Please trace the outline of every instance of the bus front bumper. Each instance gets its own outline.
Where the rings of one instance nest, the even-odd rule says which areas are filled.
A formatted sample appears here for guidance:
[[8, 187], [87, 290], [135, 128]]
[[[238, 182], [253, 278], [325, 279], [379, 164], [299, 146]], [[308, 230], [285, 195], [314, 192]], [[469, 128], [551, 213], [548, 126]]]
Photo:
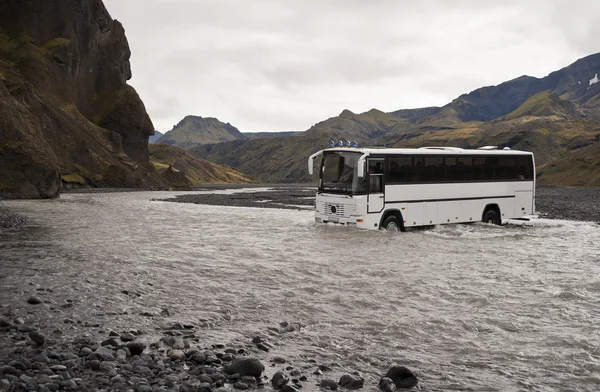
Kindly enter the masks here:
[[373, 221], [372, 223], [369, 216], [354, 216], [346, 217], [325, 215], [321, 214], [317, 214], [315, 217], [315, 222], [320, 223], [331, 223], [354, 227], [365, 229], [373, 229], [377, 231], [379, 222]]

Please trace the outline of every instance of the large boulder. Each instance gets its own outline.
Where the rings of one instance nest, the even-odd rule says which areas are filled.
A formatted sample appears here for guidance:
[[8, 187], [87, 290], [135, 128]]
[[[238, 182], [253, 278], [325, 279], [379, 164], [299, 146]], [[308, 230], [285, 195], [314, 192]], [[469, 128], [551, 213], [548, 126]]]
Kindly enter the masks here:
[[258, 359], [250, 357], [245, 358], [239, 358], [233, 361], [229, 366], [225, 368], [225, 372], [230, 375], [234, 374], [238, 374], [241, 376], [247, 376], [260, 377], [265, 368], [264, 366]]

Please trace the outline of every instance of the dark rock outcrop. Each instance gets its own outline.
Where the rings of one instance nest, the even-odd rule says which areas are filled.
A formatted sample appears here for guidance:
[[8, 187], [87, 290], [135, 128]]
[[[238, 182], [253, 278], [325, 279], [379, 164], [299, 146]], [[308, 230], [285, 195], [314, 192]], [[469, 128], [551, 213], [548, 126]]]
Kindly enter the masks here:
[[0, 168], [0, 197], [19, 198], [37, 198], [54, 197], [58, 195], [61, 182], [89, 186], [134, 187], [156, 188], [165, 186], [148, 160], [148, 136], [154, 133], [154, 128], [142, 102], [134, 89], [126, 84], [131, 75], [129, 59], [130, 53], [123, 26], [111, 18], [101, 0], [78, 2], [66, 0], [53, 0], [41, 2], [33, 0], [4, 0], [0, 4], [0, 154], [3, 164]]

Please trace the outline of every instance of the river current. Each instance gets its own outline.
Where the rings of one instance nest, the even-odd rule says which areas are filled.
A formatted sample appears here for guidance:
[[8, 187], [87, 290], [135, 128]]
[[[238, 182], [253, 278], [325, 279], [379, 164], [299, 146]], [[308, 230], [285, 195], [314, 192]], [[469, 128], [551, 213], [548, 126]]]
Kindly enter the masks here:
[[[600, 391], [600, 226], [592, 223], [540, 219], [527, 223], [498, 226], [479, 224], [444, 226], [395, 234], [314, 223], [312, 210], [284, 210], [187, 204], [150, 200], [170, 197], [184, 192], [134, 192], [130, 193], [66, 194], [57, 200], [0, 202], [31, 221], [25, 227], [0, 231], [0, 311], [10, 310], [51, 330], [60, 327], [66, 337], [96, 330], [76, 324], [67, 327], [62, 319], [69, 318], [115, 330], [137, 328], [148, 332], [149, 339], [161, 326], [178, 321], [201, 326], [197, 336], [208, 343], [248, 342], [257, 334], [264, 334], [284, 321], [305, 325], [301, 330], [285, 334], [261, 360], [280, 355], [296, 366], [308, 366], [313, 359], [332, 368], [330, 379], [359, 370], [366, 379], [365, 390], [372, 390], [391, 364], [405, 365], [417, 374], [421, 391], [471, 390], [476, 391]], [[35, 294], [55, 305], [33, 314], [27, 312], [26, 298]]]

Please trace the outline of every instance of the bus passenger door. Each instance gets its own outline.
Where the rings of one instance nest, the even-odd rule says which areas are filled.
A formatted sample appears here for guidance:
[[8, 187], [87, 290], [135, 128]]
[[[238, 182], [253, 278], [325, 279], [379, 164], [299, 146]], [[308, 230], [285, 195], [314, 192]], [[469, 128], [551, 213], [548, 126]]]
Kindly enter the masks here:
[[368, 179], [369, 183], [368, 206], [367, 212], [371, 213], [380, 212], [384, 209], [384, 178], [383, 174], [384, 168], [384, 159], [368, 159], [367, 162]]

